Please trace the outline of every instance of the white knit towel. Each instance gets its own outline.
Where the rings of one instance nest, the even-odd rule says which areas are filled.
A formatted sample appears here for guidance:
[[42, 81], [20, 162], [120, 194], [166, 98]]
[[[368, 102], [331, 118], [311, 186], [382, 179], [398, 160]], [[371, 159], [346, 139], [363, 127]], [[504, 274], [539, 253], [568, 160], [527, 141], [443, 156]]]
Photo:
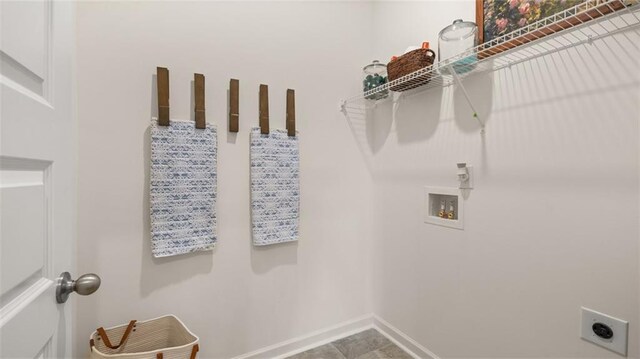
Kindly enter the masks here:
[[152, 253], [156, 258], [212, 249], [217, 240], [216, 233], [217, 222], [215, 209], [217, 190], [217, 135], [215, 127], [207, 123], [206, 129], [196, 129], [193, 122], [171, 121], [170, 126], [158, 126], [155, 120], [151, 123], [151, 170], [150, 201]]
[[298, 136], [288, 136], [285, 130], [273, 130], [267, 135], [260, 134], [260, 128], [253, 128], [251, 132], [251, 200], [253, 240], [254, 245], [259, 246], [294, 241], [298, 239], [299, 212], [299, 159]]

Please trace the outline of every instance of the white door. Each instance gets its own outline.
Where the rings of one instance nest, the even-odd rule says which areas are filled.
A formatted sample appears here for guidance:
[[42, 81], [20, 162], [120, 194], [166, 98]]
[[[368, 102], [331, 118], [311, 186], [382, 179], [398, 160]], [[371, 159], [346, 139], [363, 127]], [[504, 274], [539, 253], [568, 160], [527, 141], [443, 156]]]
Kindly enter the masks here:
[[67, 303], [58, 305], [55, 294], [57, 277], [65, 270], [73, 273], [76, 227], [76, 129], [73, 69], [74, 49], [74, 4], [67, 2], [40, 1], [34, 2], [0, 0], [0, 208], [0, 358], [71, 358], [73, 294]]

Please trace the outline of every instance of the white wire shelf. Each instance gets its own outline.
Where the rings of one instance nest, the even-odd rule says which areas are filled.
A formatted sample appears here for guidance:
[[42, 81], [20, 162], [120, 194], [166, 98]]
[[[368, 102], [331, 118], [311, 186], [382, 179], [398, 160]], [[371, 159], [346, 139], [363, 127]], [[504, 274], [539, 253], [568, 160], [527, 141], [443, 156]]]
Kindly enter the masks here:
[[469, 50], [435, 64], [423, 68], [407, 75], [345, 100], [341, 104], [343, 111], [347, 104], [364, 100], [371, 101], [383, 101], [386, 99], [374, 100], [366, 100], [394, 88], [418, 88], [425, 89], [448, 86], [468, 76], [489, 71], [494, 71], [532, 59], [569, 48], [636, 27], [640, 25], [640, 14], [638, 0], [586, 0], [578, 5], [487, 42]]

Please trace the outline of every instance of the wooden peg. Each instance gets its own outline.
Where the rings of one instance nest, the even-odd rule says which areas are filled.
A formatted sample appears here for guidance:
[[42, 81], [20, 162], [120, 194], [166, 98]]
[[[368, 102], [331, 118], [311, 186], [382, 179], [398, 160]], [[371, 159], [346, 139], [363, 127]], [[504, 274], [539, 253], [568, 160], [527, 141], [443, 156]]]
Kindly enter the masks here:
[[288, 136], [294, 136], [294, 138], [296, 134], [295, 117], [295, 91], [292, 89], [287, 89], [286, 104], [286, 125]]
[[158, 103], [158, 126], [169, 126], [170, 122], [169, 93], [169, 72], [167, 68], [157, 67], [157, 81]]
[[205, 99], [205, 78], [203, 74], [199, 74], [195, 73], [194, 76], [195, 107], [195, 127], [198, 129], [206, 129]]
[[261, 83], [259, 94], [259, 123], [261, 131], [261, 134], [269, 134], [269, 115], [268, 92], [268, 86]]
[[237, 133], [239, 130], [239, 80], [235, 79], [230, 79], [230, 93], [229, 116], [229, 132], [233, 132]]

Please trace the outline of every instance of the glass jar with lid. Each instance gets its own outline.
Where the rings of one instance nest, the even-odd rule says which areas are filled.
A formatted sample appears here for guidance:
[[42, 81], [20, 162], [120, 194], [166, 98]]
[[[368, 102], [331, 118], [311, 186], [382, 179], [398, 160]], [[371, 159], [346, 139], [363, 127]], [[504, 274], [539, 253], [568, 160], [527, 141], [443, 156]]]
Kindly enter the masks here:
[[449, 74], [450, 68], [442, 61], [447, 61], [458, 74], [465, 73], [475, 68], [477, 61], [477, 55], [474, 48], [478, 45], [478, 26], [474, 23], [457, 19], [450, 25], [441, 30], [439, 34], [438, 45], [438, 59], [441, 73]]
[[[387, 73], [387, 66], [381, 63], [377, 60], [375, 60], [370, 64], [363, 68], [364, 75], [363, 76], [363, 91], [365, 94], [369, 91], [374, 90], [380, 86], [386, 84], [388, 80]], [[378, 92], [365, 96], [366, 99], [377, 100], [385, 98], [388, 96], [388, 91], [389, 90], [385, 89]]]

